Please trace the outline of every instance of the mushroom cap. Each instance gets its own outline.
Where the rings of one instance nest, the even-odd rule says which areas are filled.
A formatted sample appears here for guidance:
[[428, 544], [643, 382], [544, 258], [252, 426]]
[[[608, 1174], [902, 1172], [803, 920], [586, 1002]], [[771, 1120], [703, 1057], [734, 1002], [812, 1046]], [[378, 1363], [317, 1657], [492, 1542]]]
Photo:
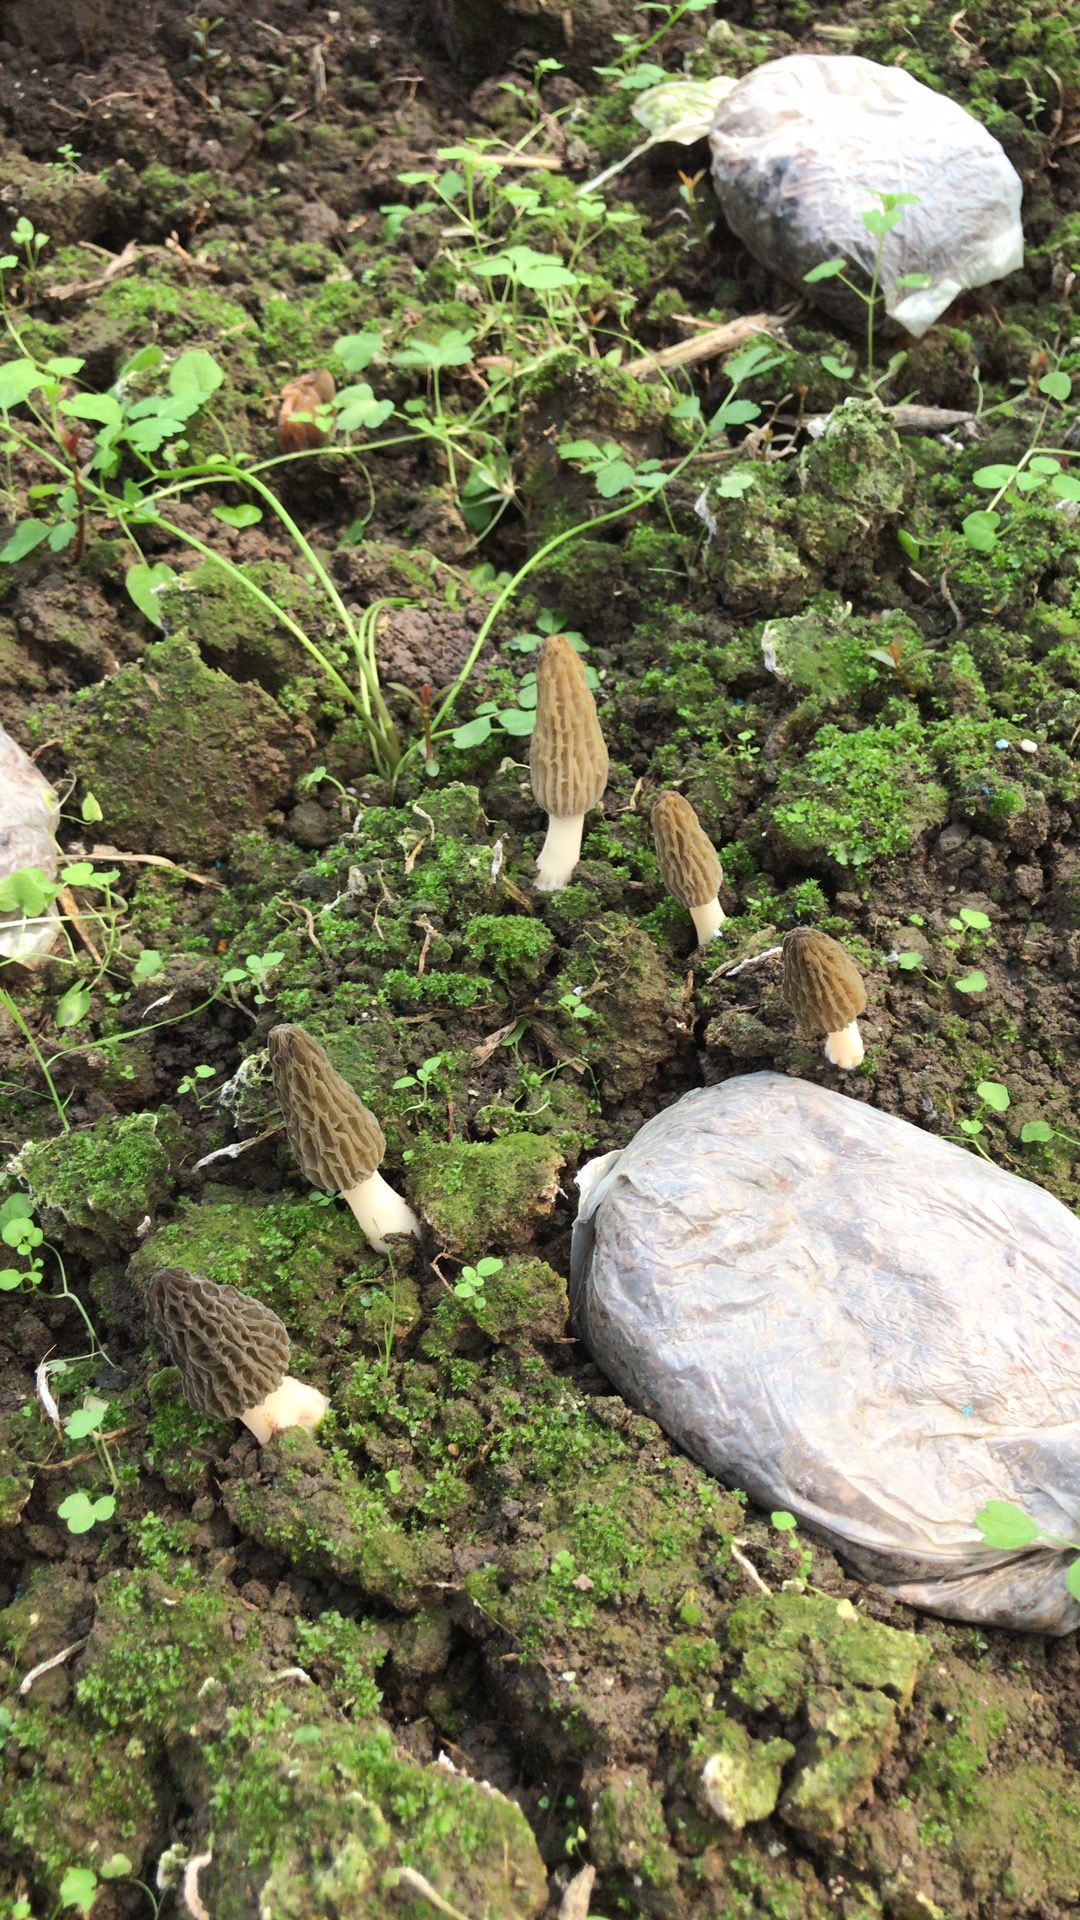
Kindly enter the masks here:
[[532, 791], [537, 802], [549, 815], [563, 818], [579, 816], [599, 802], [608, 778], [608, 753], [598, 721], [594, 697], [587, 684], [581, 659], [563, 635], [552, 634], [546, 639], [538, 657], [536, 723], [529, 748]]
[[830, 937], [813, 928], [799, 928], [785, 935], [783, 942], [782, 990], [801, 1027], [815, 1035], [839, 1032], [860, 1016], [867, 1005], [866, 989], [861, 975], [841, 945]]
[[169, 1361], [180, 1369], [186, 1398], [200, 1412], [213, 1418], [234, 1419], [258, 1405], [280, 1386], [288, 1365], [290, 1342], [284, 1325], [269, 1308], [230, 1285], [220, 1285], [205, 1277], [176, 1267], [159, 1269], [150, 1280], [146, 1301], [148, 1317], [156, 1342]]
[[324, 368], [298, 376], [286, 384], [281, 393], [278, 416], [277, 433], [279, 449], [286, 452], [298, 451], [323, 445], [327, 436], [314, 418], [296, 419], [296, 415], [313, 415], [317, 408], [333, 400], [336, 390], [333, 376]]
[[272, 1029], [268, 1043], [275, 1090], [284, 1116], [289, 1143], [307, 1179], [323, 1191], [346, 1192], [376, 1171], [385, 1153], [385, 1139], [377, 1120], [332, 1065], [322, 1047], [299, 1027], [281, 1024]]
[[695, 811], [685, 797], [674, 791], [666, 791], [659, 796], [653, 807], [651, 819], [654, 842], [662, 877], [668, 890], [681, 905], [688, 909], [702, 906], [716, 898], [723, 878], [721, 863], [712, 844], [702, 829]]

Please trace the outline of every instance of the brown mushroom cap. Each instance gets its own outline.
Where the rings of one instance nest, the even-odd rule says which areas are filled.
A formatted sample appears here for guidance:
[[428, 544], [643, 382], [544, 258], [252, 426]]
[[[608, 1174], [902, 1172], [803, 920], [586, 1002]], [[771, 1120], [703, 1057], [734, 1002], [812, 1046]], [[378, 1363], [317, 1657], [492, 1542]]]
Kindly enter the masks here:
[[281, 393], [277, 429], [278, 447], [283, 452], [295, 452], [324, 445], [327, 435], [314, 418], [296, 418], [297, 415], [313, 416], [317, 408], [332, 401], [336, 391], [334, 379], [327, 369], [321, 369], [298, 376], [286, 384]]
[[279, 1024], [270, 1032], [268, 1044], [275, 1089], [285, 1120], [289, 1142], [308, 1181], [324, 1191], [347, 1192], [376, 1171], [385, 1153], [385, 1140], [378, 1121], [329, 1061], [323, 1048], [299, 1027]]
[[652, 810], [652, 831], [661, 874], [667, 889], [678, 902], [688, 909], [702, 906], [716, 898], [723, 878], [721, 864], [712, 844], [702, 829], [695, 810], [679, 792], [667, 791], [659, 796]]
[[268, 1307], [233, 1288], [179, 1268], [161, 1268], [151, 1278], [147, 1294], [147, 1315], [157, 1343], [170, 1362], [180, 1368], [186, 1398], [201, 1414], [233, 1420], [262, 1402], [279, 1387], [287, 1370], [290, 1342], [284, 1325]]
[[782, 992], [801, 1027], [812, 1034], [828, 1034], [841, 1031], [861, 1015], [867, 1004], [866, 990], [861, 975], [841, 945], [816, 929], [800, 928], [786, 934], [783, 941]]
[[562, 634], [551, 634], [545, 641], [537, 663], [537, 716], [530, 749], [531, 786], [536, 802], [551, 816], [567, 818], [583, 814], [598, 803], [608, 782], [608, 753], [598, 721], [594, 698], [587, 684], [581, 659]]

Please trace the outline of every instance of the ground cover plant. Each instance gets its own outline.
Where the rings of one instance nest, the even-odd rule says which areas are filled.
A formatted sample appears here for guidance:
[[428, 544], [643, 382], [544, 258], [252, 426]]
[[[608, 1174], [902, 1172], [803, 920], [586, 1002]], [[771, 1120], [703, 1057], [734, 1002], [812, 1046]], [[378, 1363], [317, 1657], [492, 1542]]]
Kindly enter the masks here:
[[[0, 718], [60, 794], [60, 867], [0, 878], [0, 919], [57, 911], [52, 953], [0, 973], [0, 1919], [287, 1916], [773, 1920], [1061, 1920], [1080, 1882], [1076, 1645], [946, 1626], [858, 1584], [800, 1528], [710, 1480], [618, 1399], [566, 1330], [574, 1172], [691, 1087], [764, 1066], [823, 1080], [1077, 1200], [1080, 648], [1075, 290], [1080, 281], [1080, 70], [1066, 13], [1051, 0], [1010, 0], [996, 11], [592, 1], [568, 10], [467, 3], [178, 11], [16, 5], [0, 27]], [[838, 330], [747, 258], [716, 216], [704, 147], [642, 137], [633, 104], [671, 76], [704, 82], [801, 48], [893, 61], [967, 105], [1001, 141], [1024, 179], [1025, 269], [957, 303], [919, 343], [861, 326]], [[288, 1334], [291, 1373], [330, 1399], [324, 1420], [269, 1441], [192, 1407], [149, 1330], [146, 1295], [161, 1268], [204, 1277], [257, 1301]], [[345, 1204], [307, 1179], [285, 1135], [269, 1044], [273, 1028], [310, 1033], [386, 1137], [381, 1169], [427, 1236], [372, 1246]], [[540, 649], [556, 634], [580, 660], [612, 764], [566, 887], [534, 889], [547, 822], [528, 778]], [[839, 1072], [785, 1001], [779, 950], [801, 928], [838, 941], [866, 987], [861, 1063]], [[683, 795], [723, 870], [708, 945], [660, 870], [651, 811], [660, 792]], [[971, 1515], [971, 1540], [1022, 1551], [1033, 1523], [1010, 1507]], [[279, 445], [282, 394], [314, 373], [322, 378]], [[871, 227], [904, 218], [900, 182]], [[1058, 1544], [1075, 1591], [1078, 1531]]]

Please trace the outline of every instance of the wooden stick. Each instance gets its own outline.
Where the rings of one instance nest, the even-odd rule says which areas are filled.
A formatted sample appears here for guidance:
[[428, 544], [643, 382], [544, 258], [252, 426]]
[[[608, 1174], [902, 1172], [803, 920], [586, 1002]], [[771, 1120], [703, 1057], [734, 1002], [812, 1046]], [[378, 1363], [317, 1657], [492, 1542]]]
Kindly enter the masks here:
[[674, 367], [686, 367], [717, 357], [759, 333], [775, 333], [782, 328], [784, 316], [763, 312], [759, 312], [711, 327], [685, 341], [643, 356], [626, 364], [622, 371], [634, 377], [647, 377]]

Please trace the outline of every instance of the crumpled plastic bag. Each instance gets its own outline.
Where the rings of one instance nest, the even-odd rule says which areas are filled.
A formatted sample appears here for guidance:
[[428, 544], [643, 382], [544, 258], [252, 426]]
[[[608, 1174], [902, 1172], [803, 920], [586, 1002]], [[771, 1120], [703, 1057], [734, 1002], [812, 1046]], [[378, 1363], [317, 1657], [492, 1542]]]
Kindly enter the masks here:
[[571, 1306], [577, 1329], [603, 1371], [628, 1402], [649, 1415], [700, 1464], [767, 1510], [788, 1509], [862, 1577], [882, 1584], [902, 1601], [952, 1618], [1056, 1635], [1080, 1627], [1080, 1605], [1064, 1584], [1072, 1554], [1043, 1545], [1002, 1553], [983, 1544], [974, 1517], [990, 1500], [1015, 1504], [1049, 1537], [1075, 1541], [1080, 1513], [1080, 1222], [1044, 1190], [896, 1117], [807, 1082], [763, 1071], [688, 1094], [646, 1124], [625, 1149], [585, 1165], [572, 1251]]
[[[804, 274], [830, 259], [843, 257], [853, 281], [868, 288], [878, 241], [859, 218], [864, 211], [881, 208], [877, 195], [903, 192], [918, 196], [884, 242], [880, 283], [886, 313], [909, 333], [920, 337], [959, 293], [1012, 273], [1023, 264], [1022, 183], [997, 140], [961, 106], [921, 84], [901, 67], [885, 67], [857, 56], [796, 54], [765, 63], [739, 82], [718, 102], [710, 134], [713, 179], [727, 222], [757, 260], [847, 322], [863, 315], [858, 300], [834, 278], [807, 285]], [[924, 288], [903, 287], [900, 280], [913, 274], [929, 276]]]
[[20, 960], [50, 951], [57, 939], [60, 924], [55, 906], [50, 904], [43, 914], [33, 914], [14, 900], [7, 901], [4, 882], [21, 869], [36, 868], [47, 882], [55, 881], [60, 856], [55, 837], [61, 806], [53, 789], [19, 745], [0, 726], [0, 958]]

